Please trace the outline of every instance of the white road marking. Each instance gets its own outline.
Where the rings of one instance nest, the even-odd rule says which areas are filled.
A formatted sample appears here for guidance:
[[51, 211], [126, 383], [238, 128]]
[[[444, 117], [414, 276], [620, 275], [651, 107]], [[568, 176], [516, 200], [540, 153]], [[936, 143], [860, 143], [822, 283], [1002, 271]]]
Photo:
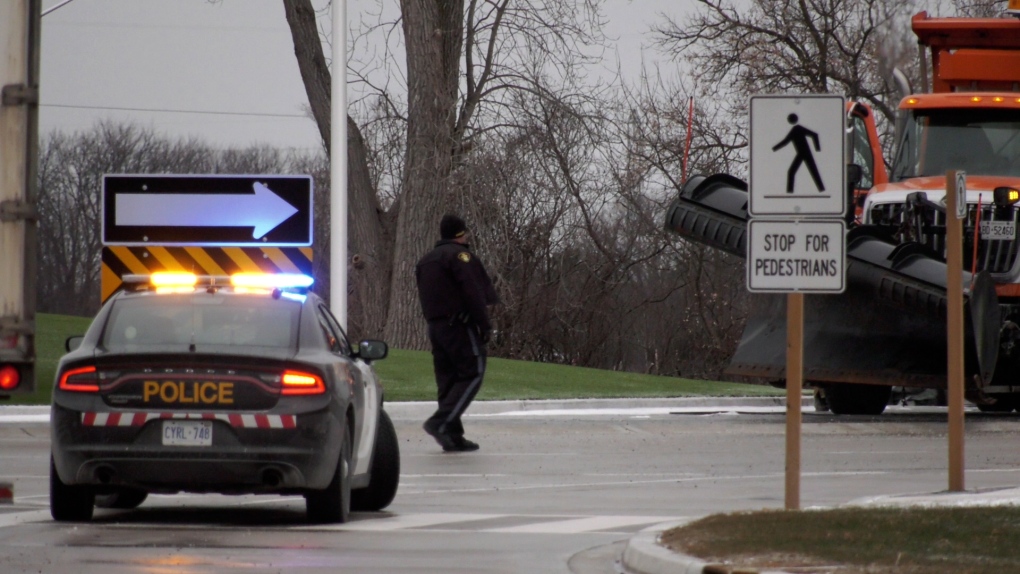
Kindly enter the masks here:
[[506, 514], [454, 514], [418, 514], [398, 515], [390, 517], [355, 520], [345, 524], [307, 526], [297, 527], [298, 530], [334, 530], [357, 531], [390, 531], [419, 528], [447, 524], [506, 517]]
[[0, 423], [48, 423], [50, 420], [50, 415], [48, 414], [26, 414], [4, 415], [0, 416]]
[[682, 414], [702, 414], [707, 415], [730, 414], [770, 414], [786, 412], [786, 406], [746, 407], [734, 407], [724, 406], [722, 407], [647, 407], [625, 408], [594, 408], [570, 409], [522, 410], [506, 411], [495, 413], [467, 414], [469, 418], [568, 416], [644, 416]]
[[443, 474], [438, 473], [434, 474], [401, 474], [400, 479], [409, 478], [478, 478], [499, 477], [512, 476], [507, 474], [482, 473], [480, 474]]
[[528, 533], [561, 534], [589, 532], [617, 528], [666, 522], [676, 520], [676, 517], [649, 516], [594, 516], [549, 522], [545, 522], [501, 528], [482, 529], [481, 532], [505, 533]]
[[29, 522], [53, 521], [49, 509], [45, 510], [37, 510], [0, 514], [0, 528], [13, 526]]
[[[679, 475], [674, 478], [601, 482], [561, 483], [515, 486], [501, 485], [497, 486], [472, 488], [434, 489], [416, 491], [404, 489], [400, 490], [401, 495], [456, 493], [463, 493], [521, 491], [551, 489], [602, 487], [625, 486], [633, 486], [646, 484], [682, 483], [708, 480], [715, 481], [778, 479], [785, 477], [785, 473], [779, 472], [766, 474], [748, 475]], [[845, 476], [878, 475], [890, 474], [892, 471], [850, 471], [846, 472], [831, 472], [803, 473], [804, 476]]]

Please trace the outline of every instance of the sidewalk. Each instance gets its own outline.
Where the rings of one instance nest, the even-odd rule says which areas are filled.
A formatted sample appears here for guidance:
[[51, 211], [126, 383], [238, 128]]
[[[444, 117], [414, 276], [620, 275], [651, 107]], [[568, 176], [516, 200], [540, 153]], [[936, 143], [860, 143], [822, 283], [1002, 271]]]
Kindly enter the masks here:
[[[737, 565], [714, 565], [694, 557], [674, 552], [658, 544], [660, 533], [687, 523], [680, 522], [659, 525], [647, 531], [640, 533], [629, 540], [622, 555], [621, 564], [626, 574], [720, 574], [731, 573], [786, 574], [781, 570], [758, 570], [750, 568], [741, 568]], [[991, 506], [1020, 505], [1020, 487], [958, 492], [942, 492], [871, 497], [858, 499], [848, 502], [845, 506], [878, 507], [896, 507]]]

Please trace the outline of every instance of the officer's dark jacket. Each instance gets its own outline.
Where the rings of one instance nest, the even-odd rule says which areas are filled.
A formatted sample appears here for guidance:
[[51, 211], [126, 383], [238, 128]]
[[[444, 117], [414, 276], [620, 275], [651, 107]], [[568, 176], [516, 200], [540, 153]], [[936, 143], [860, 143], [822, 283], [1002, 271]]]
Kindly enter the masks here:
[[477, 325], [481, 331], [492, 329], [486, 306], [498, 302], [493, 285], [480, 259], [470, 252], [469, 246], [450, 240], [442, 240], [416, 264], [416, 279], [423, 313], [426, 319], [431, 321], [452, 318], [465, 312], [471, 324]]

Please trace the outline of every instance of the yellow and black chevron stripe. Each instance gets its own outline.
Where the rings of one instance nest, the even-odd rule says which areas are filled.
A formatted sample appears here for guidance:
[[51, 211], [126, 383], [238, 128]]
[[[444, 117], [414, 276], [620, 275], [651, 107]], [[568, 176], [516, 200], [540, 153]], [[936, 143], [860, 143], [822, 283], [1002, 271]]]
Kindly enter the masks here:
[[149, 274], [159, 271], [185, 271], [203, 275], [229, 275], [237, 272], [298, 273], [312, 275], [312, 247], [275, 248], [265, 247], [175, 247], [147, 246], [143, 247], [109, 246], [102, 249], [102, 301], [104, 302], [122, 286], [121, 276], [129, 274]]

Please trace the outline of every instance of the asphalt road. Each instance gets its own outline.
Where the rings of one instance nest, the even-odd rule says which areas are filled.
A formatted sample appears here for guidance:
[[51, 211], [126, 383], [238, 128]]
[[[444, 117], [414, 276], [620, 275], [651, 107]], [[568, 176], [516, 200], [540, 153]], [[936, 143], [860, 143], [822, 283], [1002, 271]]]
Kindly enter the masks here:
[[[478, 403], [465, 421], [469, 437], [482, 444], [479, 452], [446, 454], [419, 428], [430, 407], [422, 404], [395, 404], [388, 408], [396, 425], [402, 452], [402, 478], [397, 498], [385, 513], [354, 513], [352, 523], [332, 526], [306, 525], [303, 498], [195, 495], [153, 496], [134, 511], [98, 510], [93, 523], [54, 523], [47, 512], [49, 426], [37, 414], [12, 417], [10, 409], [0, 409], [0, 482], [14, 483], [14, 504], [0, 505], [0, 572], [92, 573], [355, 572], [614, 573], [623, 541], [643, 529], [683, 518], [721, 512], [783, 507], [785, 418], [780, 407], [755, 403], [753, 408], [695, 406], [696, 401], [574, 402], [556, 404]], [[930, 408], [896, 409], [880, 417], [836, 417], [804, 409], [801, 506], [830, 506], [869, 496], [946, 490], [948, 482], [945, 409]], [[1020, 485], [1020, 415], [989, 415], [968, 411], [966, 426], [966, 488], [975, 489]]]

